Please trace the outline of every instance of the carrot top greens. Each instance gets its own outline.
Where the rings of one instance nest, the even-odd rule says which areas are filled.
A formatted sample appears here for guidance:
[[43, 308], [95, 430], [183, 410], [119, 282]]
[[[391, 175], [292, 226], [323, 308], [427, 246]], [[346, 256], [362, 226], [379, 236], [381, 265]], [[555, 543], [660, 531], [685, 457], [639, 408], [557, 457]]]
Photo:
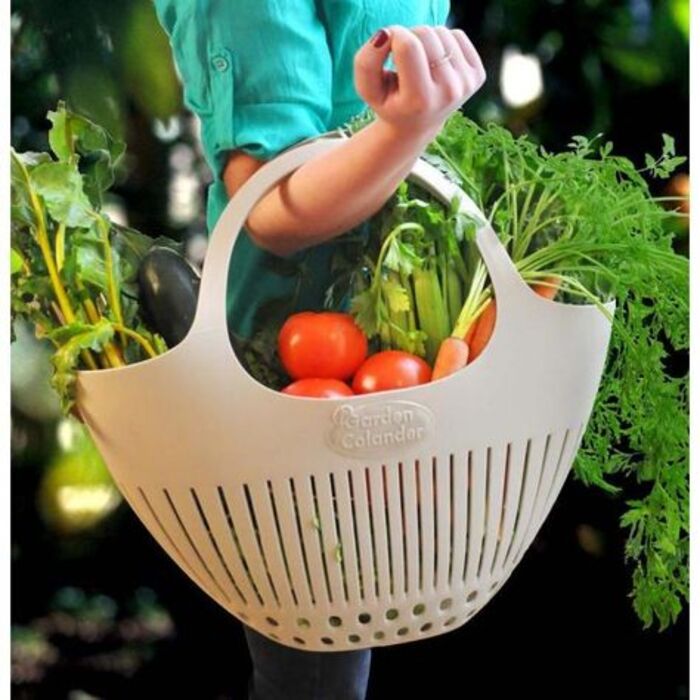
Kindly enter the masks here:
[[[628, 159], [613, 154], [613, 144], [576, 135], [566, 152], [550, 153], [525, 136], [517, 137], [496, 124], [483, 128], [456, 111], [423, 156], [464, 189], [490, 221], [526, 282], [539, 284], [552, 275], [559, 280], [561, 301], [598, 304], [615, 299], [616, 309], [606, 370], [574, 469], [577, 478], [625, 500], [627, 509], [620, 521], [628, 533], [625, 554], [633, 566], [632, 597], [635, 610], [646, 627], [656, 622], [662, 629], [675, 620], [688, 596], [689, 507], [688, 484], [688, 259], [676, 253], [670, 220], [681, 215], [666, 198], [652, 197], [646, 177], [666, 178], [686, 159], [676, 155], [673, 138], [664, 134], [660, 157], [647, 156], [640, 170]], [[390, 202], [371, 221], [367, 239], [350, 238], [338, 262], [338, 280], [329, 292], [329, 301], [350, 292], [352, 310], [360, 326], [383, 347], [395, 347], [420, 354], [432, 361], [440, 341], [450, 334], [462, 338], [494, 294], [473, 240], [476, 224], [456, 212], [455, 201], [446, 207], [410, 182], [403, 182]], [[347, 126], [351, 132], [363, 127], [373, 116], [370, 111]]]

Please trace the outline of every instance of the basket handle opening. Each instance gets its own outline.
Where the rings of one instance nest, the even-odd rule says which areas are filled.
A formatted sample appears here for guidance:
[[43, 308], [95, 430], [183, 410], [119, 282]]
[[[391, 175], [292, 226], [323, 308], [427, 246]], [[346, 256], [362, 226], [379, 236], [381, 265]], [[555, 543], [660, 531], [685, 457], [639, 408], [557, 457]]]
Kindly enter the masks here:
[[[240, 188], [228, 203], [211, 234], [202, 273], [199, 295], [195, 317], [190, 331], [192, 335], [200, 333], [213, 334], [216, 343], [224, 343], [229, 347], [236, 366], [242, 373], [247, 374], [230, 346], [226, 308], [226, 298], [228, 274], [235, 243], [249, 213], [261, 198], [281, 180], [308, 161], [337, 147], [348, 137], [339, 132], [330, 132], [290, 148], [262, 166]], [[476, 242], [492, 282], [496, 298], [499, 303], [499, 325], [505, 323], [516, 296], [528, 290], [505, 248], [483, 214], [471, 198], [427, 161], [418, 157], [408, 178], [447, 204], [455, 195], [459, 197], [462, 211], [485, 223], [477, 231]]]

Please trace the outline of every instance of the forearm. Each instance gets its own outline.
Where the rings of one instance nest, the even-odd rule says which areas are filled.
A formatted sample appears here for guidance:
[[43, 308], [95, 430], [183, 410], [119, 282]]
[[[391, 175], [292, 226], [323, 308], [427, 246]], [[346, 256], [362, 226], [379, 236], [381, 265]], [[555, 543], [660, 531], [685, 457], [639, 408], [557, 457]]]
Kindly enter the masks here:
[[393, 193], [398, 185], [409, 173], [416, 159], [435, 135], [436, 131], [403, 134], [387, 123], [376, 120], [333, 150], [309, 161], [265, 195], [252, 210], [245, 226], [256, 244], [279, 255], [285, 255], [328, 240], [352, 228], [376, 213]]

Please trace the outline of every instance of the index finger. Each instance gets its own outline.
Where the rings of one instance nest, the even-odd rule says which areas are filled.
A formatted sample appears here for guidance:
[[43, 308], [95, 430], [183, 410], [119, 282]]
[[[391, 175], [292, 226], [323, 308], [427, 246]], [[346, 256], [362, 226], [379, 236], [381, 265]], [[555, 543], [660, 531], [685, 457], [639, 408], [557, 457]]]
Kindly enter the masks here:
[[428, 87], [432, 82], [428, 59], [421, 40], [412, 32], [402, 25], [391, 25], [385, 28], [390, 35], [392, 53], [399, 77], [399, 89], [405, 88], [408, 82], [414, 88]]

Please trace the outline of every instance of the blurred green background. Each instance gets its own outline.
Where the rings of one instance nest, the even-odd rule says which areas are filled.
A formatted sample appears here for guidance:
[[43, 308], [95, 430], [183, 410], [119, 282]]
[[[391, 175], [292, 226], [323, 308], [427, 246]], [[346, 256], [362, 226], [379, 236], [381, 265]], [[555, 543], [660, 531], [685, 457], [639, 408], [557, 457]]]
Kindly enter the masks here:
[[[16, 327], [17, 340], [12, 349], [12, 693], [15, 698], [144, 698], [158, 695], [200, 698], [243, 698], [250, 668], [240, 625], [199, 592], [163, 554], [121, 500], [105, 468], [79, 424], [62, 417], [48, 383], [50, 351], [25, 327]], [[539, 697], [687, 698], [687, 611], [671, 631], [642, 632], [628, 602], [629, 572], [624, 568], [618, 519], [623, 505], [571, 481], [510, 585], [472, 624], [429, 643], [375, 651], [369, 697], [422, 697], [421, 683], [431, 684], [421, 667], [455, 671], [451, 659], [471, 658], [475, 669], [463, 696], [480, 698], [498, 666], [488, 650], [498, 643], [513, 672], [496, 697], [509, 697], [518, 688], [538, 692]], [[659, 152], [662, 131], [675, 136], [679, 154], [688, 153], [689, 0], [499, 0], [459, 3], [454, 0], [449, 24], [465, 29], [484, 58], [489, 80], [464, 111], [479, 122], [498, 122], [540, 140], [549, 150], [564, 149], [573, 134], [603, 134], [615, 143], [615, 151], [641, 164], [645, 152]], [[210, 177], [197, 142], [197, 121], [182, 108], [181, 91], [167, 42], [148, 0], [88, 1], [13, 0], [11, 8], [11, 141], [16, 150], [46, 150], [46, 112], [61, 98], [127, 141], [128, 150], [107, 208], [111, 217], [153, 236], [164, 234], [189, 242], [191, 255], [201, 259], [205, 237], [204, 196]], [[669, 194], [687, 194], [689, 181], [683, 172], [664, 185]], [[569, 677], [565, 693], [549, 669], [556, 668]], [[686, 222], [678, 221], [679, 248], [687, 246]], [[548, 677], [533, 681], [533, 666]], [[527, 644], [533, 634], [539, 639], [536, 650]]]

